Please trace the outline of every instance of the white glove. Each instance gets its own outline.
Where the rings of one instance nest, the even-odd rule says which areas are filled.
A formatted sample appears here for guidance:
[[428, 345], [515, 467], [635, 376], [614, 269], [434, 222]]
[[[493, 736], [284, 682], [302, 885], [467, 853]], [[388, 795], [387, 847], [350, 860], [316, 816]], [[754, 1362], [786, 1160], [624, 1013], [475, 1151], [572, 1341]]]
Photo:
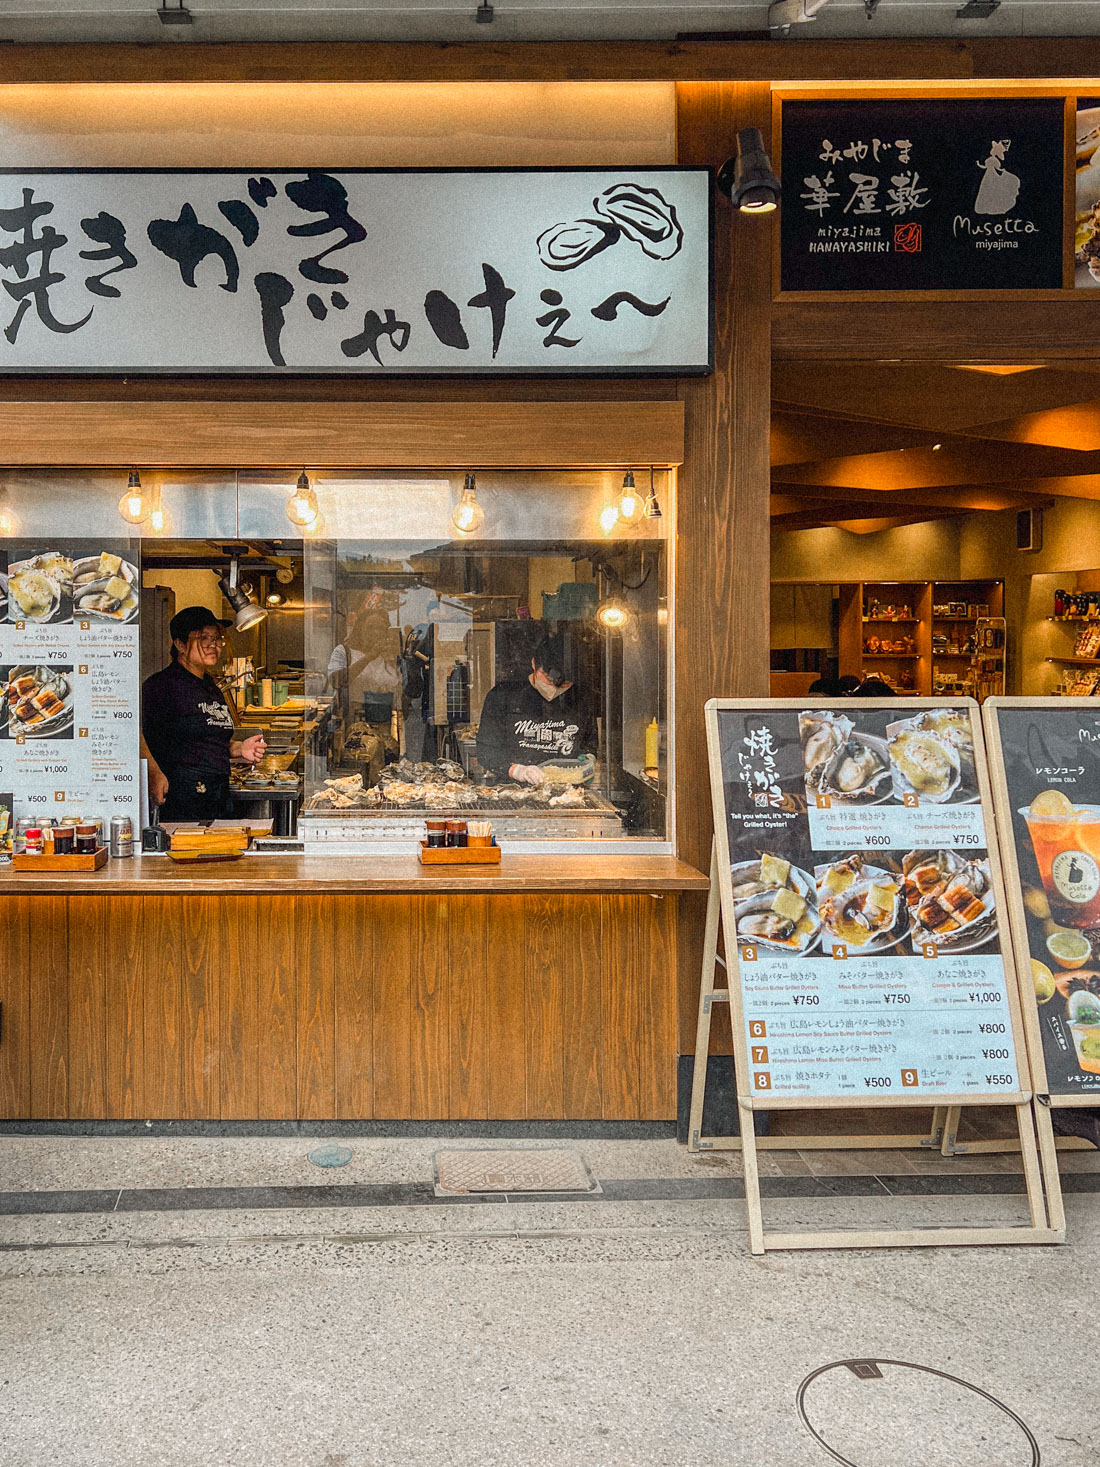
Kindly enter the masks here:
[[516, 782], [536, 785], [542, 783], [542, 774], [540, 766], [515, 764], [509, 768], [509, 777]]

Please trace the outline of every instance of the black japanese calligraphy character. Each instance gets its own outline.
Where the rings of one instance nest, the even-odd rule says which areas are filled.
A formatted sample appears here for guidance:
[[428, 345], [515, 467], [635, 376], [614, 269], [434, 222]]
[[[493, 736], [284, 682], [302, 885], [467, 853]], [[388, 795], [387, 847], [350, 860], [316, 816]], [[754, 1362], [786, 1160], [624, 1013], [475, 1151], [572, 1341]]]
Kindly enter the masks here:
[[581, 338], [569, 339], [558, 335], [558, 331], [571, 316], [570, 310], [562, 308], [562, 295], [551, 288], [540, 292], [541, 301], [554, 308], [536, 319], [537, 325], [550, 328], [547, 335], [543, 340], [542, 345], [548, 348], [555, 345], [571, 348], [579, 344]]
[[328, 308], [319, 295], [311, 292], [307, 297], [306, 302], [308, 309], [315, 319], [322, 321], [326, 319], [328, 312]]
[[432, 289], [427, 292], [424, 302], [424, 312], [430, 326], [439, 341], [443, 344], [456, 349], [469, 350], [469, 340], [462, 322], [460, 310], [453, 300], [440, 290]]
[[341, 350], [345, 356], [354, 358], [369, 352], [379, 365], [383, 365], [378, 349], [378, 341], [386, 336], [396, 351], [403, 352], [407, 346], [411, 332], [411, 323], [398, 321], [392, 308], [386, 308], [384, 321], [373, 309], [365, 314], [363, 332], [341, 342]]
[[308, 237], [342, 231], [343, 238], [315, 256], [300, 262], [299, 271], [306, 279], [322, 284], [342, 284], [348, 281], [348, 275], [339, 270], [323, 266], [321, 262], [330, 254], [364, 240], [368, 236], [365, 227], [352, 217], [347, 206], [347, 192], [339, 180], [327, 173], [310, 171], [304, 180], [297, 180], [287, 184], [285, 192], [294, 204], [305, 212], [323, 214], [323, 218], [305, 224], [288, 226], [288, 233], [293, 236]]
[[281, 335], [285, 325], [285, 309], [292, 299], [294, 292], [292, 284], [282, 275], [272, 272], [262, 272], [255, 275], [254, 286], [260, 298], [262, 326], [265, 346], [273, 365], [286, 366], [281, 347]]
[[330, 296], [331, 305], [336, 309], [341, 310], [346, 309], [349, 303], [346, 297], [338, 291], [333, 291]]
[[240, 234], [245, 247], [250, 247], [259, 236], [259, 222], [253, 210], [241, 200], [228, 200], [219, 202], [218, 209], [227, 220]]
[[657, 303], [649, 303], [626, 291], [618, 291], [590, 310], [590, 314], [597, 319], [607, 321], [617, 320], [619, 308], [623, 305], [629, 305], [641, 315], [652, 318], [661, 315], [669, 304], [670, 296]]
[[484, 289], [468, 301], [469, 307], [489, 310], [492, 326], [492, 358], [496, 357], [504, 329], [508, 302], [515, 297], [515, 291], [509, 288], [497, 270], [489, 264], [482, 263]]
[[[0, 268], [12, 269], [21, 283], [3, 282], [5, 291], [18, 303], [17, 311], [3, 334], [14, 345], [23, 318], [32, 303], [42, 324], [55, 333], [67, 334], [80, 328], [91, 318], [91, 311], [79, 321], [71, 324], [63, 323], [54, 316], [49, 298], [50, 288], [66, 279], [64, 273], [50, 268], [53, 254], [68, 242], [66, 237], [47, 224], [36, 236], [34, 227], [43, 216], [53, 211], [53, 204], [44, 200], [37, 203], [33, 201], [33, 189], [24, 187], [22, 207], [0, 211], [0, 231], [21, 236], [15, 243], [0, 248]], [[39, 274], [28, 279], [30, 262], [36, 255], [39, 260]]]
[[257, 207], [266, 208], [268, 201], [277, 195], [277, 188], [269, 178], [262, 176], [258, 178], [250, 178], [247, 183], [248, 192], [253, 202]]
[[219, 287], [230, 293], [237, 291], [239, 276], [239, 268], [235, 251], [228, 239], [217, 231], [198, 222], [194, 208], [185, 202], [176, 221], [160, 219], [151, 221], [147, 230], [149, 240], [157, 250], [178, 263], [184, 284], [192, 288], [196, 287], [195, 272], [197, 267], [208, 255], [215, 255], [222, 260], [226, 273], [226, 279]]
[[118, 260], [117, 264], [97, 276], [86, 277], [85, 286], [88, 291], [104, 297], [117, 298], [122, 294], [116, 286], [104, 283], [109, 275], [137, 267], [137, 258], [126, 246], [126, 231], [122, 221], [102, 210], [97, 216], [81, 219], [81, 228], [90, 240], [104, 247], [100, 249], [79, 251], [79, 258], [91, 261]]

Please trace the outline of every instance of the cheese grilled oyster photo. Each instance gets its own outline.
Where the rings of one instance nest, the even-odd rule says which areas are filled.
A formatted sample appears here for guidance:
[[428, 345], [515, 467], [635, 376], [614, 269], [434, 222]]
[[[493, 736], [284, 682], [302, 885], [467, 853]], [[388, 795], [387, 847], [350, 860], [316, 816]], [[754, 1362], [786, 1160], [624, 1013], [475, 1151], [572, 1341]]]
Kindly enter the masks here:
[[895, 795], [916, 795], [920, 803], [975, 803], [979, 798], [969, 717], [964, 711], [952, 709], [927, 709], [909, 718], [888, 724], [886, 731]]
[[904, 940], [908, 930], [908, 914], [902, 895], [901, 877], [898, 873], [867, 863], [861, 853], [853, 853], [828, 864], [815, 867], [818, 907], [822, 923], [822, 949], [830, 954], [837, 945], [847, 948], [851, 956], [877, 953]]
[[71, 558], [59, 551], [47, 551], [31, 558], [8, 565], [8, 597], [7, 618], [9, 622], [27, 621], [39, 624], [68, 621], [71, 617], [71, 601], [73, 566]]
[[137, 568], [117, 554], [104, 551], [99, 554], [76, 560], [73, 566], [72, 591], [74, 615], [123, 623], [135, 621], [139, 611], [140, 592]]
[[764, 852], [758, 860], [737, 863], [730, 868], [738, 943], [803, 954], [816, 946], [821, 931], [814, 884], [809, 874], [782, 858]]

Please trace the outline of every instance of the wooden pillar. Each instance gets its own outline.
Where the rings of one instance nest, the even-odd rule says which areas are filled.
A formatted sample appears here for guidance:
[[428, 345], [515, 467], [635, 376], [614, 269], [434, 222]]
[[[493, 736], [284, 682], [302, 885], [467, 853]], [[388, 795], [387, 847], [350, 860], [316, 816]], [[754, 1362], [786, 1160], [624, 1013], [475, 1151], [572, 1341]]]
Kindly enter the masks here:
[[[708, 870], [712, 828], [702, 705], [709, 696], [768, 696], [770, 568], [769, 494], [771, 257], [776, 215], [752, 217], [737, 214], [721, 195], [715, 201], [715, 369], [712, 377], [680, 383], [686, 418], [685, 460], [679, 483], [677, 555], [676, 736], [678, 855], [701, 870]], [[677, 86], [678, 162], [717, 167], [735, 152], [738, 129], [755, 125], [770, 140], [770, 90], [766, 83], [690, 84]], [[686, 1054], [693, 1046], [703, 923], [703, 903], [685, 898], [682, 908], [679, 1026], [679, 1051]]]

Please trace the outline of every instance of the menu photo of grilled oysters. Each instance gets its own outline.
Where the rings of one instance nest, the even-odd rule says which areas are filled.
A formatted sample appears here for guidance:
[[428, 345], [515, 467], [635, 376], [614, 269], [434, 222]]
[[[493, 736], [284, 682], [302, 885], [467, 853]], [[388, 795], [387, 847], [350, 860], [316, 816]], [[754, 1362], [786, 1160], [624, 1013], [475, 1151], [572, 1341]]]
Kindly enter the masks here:
[[949, 708], [925, 709], [910, 718], [888, 724], [886, 732], [895, 793], [900, 797], [916, 795], [920, 803], [944, 804], [974, 803], [979, 797], [975, 767], [973, 739], [969, 716], [964, 710]]
[[809, 797], [828, 796], [832, 802], [843, 804], [876, 804], [891, 799], [893, 791], [889, 757], [885, 738], [857, 729], [849, 716], [833, 710], [809, 710], [799, 714], [799, 730], [805, 788]]
[[1100, 107], [1088, 107], [1077, 112], [1076, 119], [1075, 234], [1075, 283], [1078, 288], [1100, 288]]
[[904, 898], [908, 910], [912, 940], [918, 949], [927, 943], [952, 952], [968, 952], [984, 946], [997, 936], [996, 908], [989, 863], [985, 856], [965, 856], [954, 850], [914, 850], [906, 853], [902, 860]]
[[73, 738], [72, 666], [37, 666], [25, 665], [0, 670], [0, 695], [3, 699], [3, 717], [6, 734], [9, 738]]
[[846, 948], [850, 956], [870, 955], [891, 947], [907, 938], [909, 922], [899, 873], [867, 863], [862, 853], [851, 853], [829, 864], [815, 867], [818, 907], [822, 924], [822, 950], [829, 954], [838, 946]]
[[22, 621], [40, 624], [71, 621], [73, 567], [71, 557], [60, 551], [48, 550], [8, 565], [7, 620], [11, 623]]
[[76, 560], [73, 565], [72, 593], [74, 616], [124, 623], [135, 621], [138, 617], [140, 596], [138, 570], [116, 553], [104, 551], [98, 554]]
[[763, 852], [759, 859], [736, 863], [730, 869], [738, 944], [802, 954], [817, 946], [820, 930], [814, 882], [810, 875], [783, 858]]

